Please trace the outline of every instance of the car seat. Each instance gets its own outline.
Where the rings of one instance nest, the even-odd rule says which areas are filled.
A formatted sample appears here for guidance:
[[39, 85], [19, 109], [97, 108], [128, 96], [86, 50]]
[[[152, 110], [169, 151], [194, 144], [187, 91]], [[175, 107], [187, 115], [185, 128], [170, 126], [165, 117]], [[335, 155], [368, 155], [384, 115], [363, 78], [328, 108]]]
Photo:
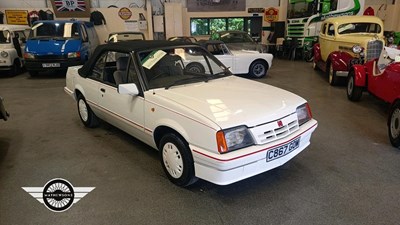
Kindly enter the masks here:
[[126, 83], [127, 81], [127, 72], [126, 72], [129, 59], [129, 57], [119, 57], [117, 60], [116, 65], [117, 69], [113, 74], [113, 75], [116, 85], [118, 85], [122, 83]]

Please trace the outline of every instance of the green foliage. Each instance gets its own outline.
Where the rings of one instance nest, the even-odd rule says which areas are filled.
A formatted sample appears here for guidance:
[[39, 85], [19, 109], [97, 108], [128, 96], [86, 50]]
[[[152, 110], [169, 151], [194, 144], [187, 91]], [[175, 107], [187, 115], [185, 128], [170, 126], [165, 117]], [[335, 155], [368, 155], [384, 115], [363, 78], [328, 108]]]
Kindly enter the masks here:
[[244, 18], [209, 18], [211, 19], [203, 18], [196, 19], [198, 18], [194, 19], [191, 19], [191, 35], [215, 35], [215, 32], [229, 30], [243, 30], [244, 28]]

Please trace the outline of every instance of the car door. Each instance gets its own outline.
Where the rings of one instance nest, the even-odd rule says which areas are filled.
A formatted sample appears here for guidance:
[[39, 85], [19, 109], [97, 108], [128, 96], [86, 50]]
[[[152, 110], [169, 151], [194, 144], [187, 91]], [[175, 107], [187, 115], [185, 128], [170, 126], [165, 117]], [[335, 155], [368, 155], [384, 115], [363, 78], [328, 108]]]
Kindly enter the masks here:
[[23, 30], [18, 30], [14, 32], [17, 34], [18, 34], [18, 38], [21, 51], [22, 55], [21, 53], [21, 59], [24, 54], [24, 51], [26, 42], [26, 38], [27, 39], [25, 34], [27, 33]]
[[325, 61], [326, 62], [329, 55], [333, 50], [334, 46], [333, 41], [335, 38], [335, 29], [334, 24], [330, 23], [325, 23], [322, 28], [321, 31], [320, 36], [320, 40], [321, 56], [324, 62]]
[[[127, 83], [135, 83], [140, 90], [140, 87], [137, 69], [135, 65], [132, 61], [129, 55], [121, 56], [125, 53], [113, 52], [109, 52], [107, 57], [111, 59], [106, 63], [112, 64], [114, 62], [108, 62], [111, 60], [115, 60], [116, 68], [115, 72], [112, 72], [106, 68], [105, 72], [104, 81], [99, 86], [99, 105], [107, 115], [105, 115], [105, 120], [128, 133], [140, 139], [141, 139], [144, 134], [144, 99], [142, 95], [135, 96], [118, 93], [118, 84]], [[123, 62], [127, 65], [122, 65], [123, 58], [129, 58]], [[116, 54], [119, 58], [115, 59]]]
[[216, 56], [216, 58], [220, 60], [224, 65], [230, 69], [233, 74], [235, 70], [234, 60], [233, 62], [233, 60], [234, 58], [230, 51], [229, 51], [225, 45], [226, 44], [213, 44], [208, 46], [208, 50], [212, 49], [212, 54]]
[[80, 81], [84, 90], [83, 94], [86, 101], [91, 107], [91, 108], [95, 114], [99, 117], [103, 119], [103, 118], [105, 114], [104, 112], [99, 106], [100, 89], [99, 85], [103, 82], [104, 78], [105, 71], [106, 65], [106, 58], [107, 54], [102, 54], [102, 55], [98, 57], [89, 76], [85, 78], [80, 78]]

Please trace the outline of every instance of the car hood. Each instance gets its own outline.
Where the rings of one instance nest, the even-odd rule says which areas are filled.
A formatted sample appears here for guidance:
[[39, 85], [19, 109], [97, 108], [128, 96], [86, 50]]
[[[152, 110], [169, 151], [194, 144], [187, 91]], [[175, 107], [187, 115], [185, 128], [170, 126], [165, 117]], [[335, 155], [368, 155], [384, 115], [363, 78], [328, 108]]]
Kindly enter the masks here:
[[71, 39], [67, 40], [45, 39], [35, 39], [31, 40], [28, 40], [26, 46], [26, 51], [36, 54], [43, 55], [47, 55], [50, 53], [57, 55], [64, 53], [71, 52], [79, 51], [80, 50], [81, 42], [80, 40]]
[[247, 54], [245, 55], [250, 54], [260, 54], [260, 52], [255, 50], [247, 50], [243, 49], [241, 50], [232, 50], [230, 51], [234, 54]]
[[338, 38], [337, 41], [348, 42], [349, 44], [360, 43], [358, 44], [365, 43], [374, 39], [377, 39], [382, 40], [382, 38], [376, 38], [376, 34], [367, 34], [363, 35], [357, 34], [351, 35], [353, 34], [345, 34], [347, 35], [342, 35], [341, 38]]
[[295, 112], [296, 108], [300, 105], [306, 102], [304, 99], [290, 92], [265, 84], [255, 81], [248, 80], [240, 77], [231, 76], [224, 78], [218, 79], [207, 82], [176, 86], [166, 89], [159, 89], [155, 90], [155, 96], [157, 96], [185, 107], [189, 110], [193, 110], [207, 118], [223, 129], [240, 125], [246, 125], [250, 127], [276, 120]]

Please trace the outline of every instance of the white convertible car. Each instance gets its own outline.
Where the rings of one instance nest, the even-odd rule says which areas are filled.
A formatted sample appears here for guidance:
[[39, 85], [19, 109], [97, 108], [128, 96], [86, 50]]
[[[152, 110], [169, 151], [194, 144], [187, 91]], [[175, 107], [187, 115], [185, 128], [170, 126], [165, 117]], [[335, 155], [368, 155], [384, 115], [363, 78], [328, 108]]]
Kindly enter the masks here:
[[208, 41], [199, 41], [198, 43], [204, 47], [226, 66], [230, 69], [233, 74], [246, 74], [250, 77], [255, 78], [261, 78], [267, 75], [268, 70], [272, 65], [273, 55], [269, 53], [261, 53], [257, 51], [247, 50], [230, 50], [226, 44], [221, 41], [212, 40]]
[[[310, 138], [317, 125], [317, 121], [313, 119], [310, 108], [306, 100], [292, 93], [269, 85], [235, 76], [219, 61], [202, 47], [193, 44], [163, 41], [127, 41], [98, 46], [94, 54], [84, 66], [70, 67], [67, 74], [65, 91], [77, 102], [78, 114], [84, 125], [88, 127], [95, 127], [100, 119], [114, 125], [159, 151], [161, 164], [168, 178], [176, 185], [187, 186], [200, 178], [219, 185], [227, 185], [283, 165], [305, 149], [310, 143]], [[188, 69], [182, 57], [188, 55], [207, 63], [203, 73], [199, 73]]]

